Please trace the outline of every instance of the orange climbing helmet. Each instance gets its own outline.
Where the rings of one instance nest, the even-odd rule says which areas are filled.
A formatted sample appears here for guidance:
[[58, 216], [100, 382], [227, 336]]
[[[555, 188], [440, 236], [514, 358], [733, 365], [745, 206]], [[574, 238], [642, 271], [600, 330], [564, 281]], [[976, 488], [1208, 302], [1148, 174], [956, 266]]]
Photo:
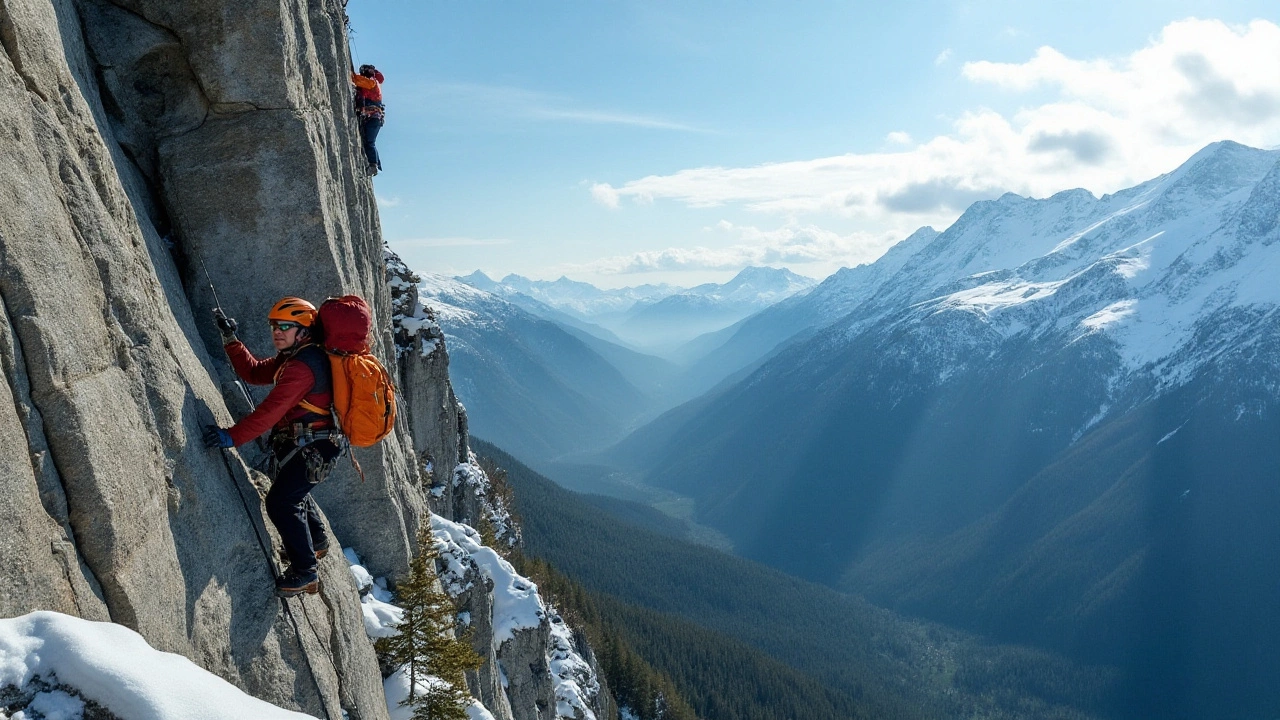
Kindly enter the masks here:
[[294, 322], [304, 327], [310, 328], [314, 323], [317, 317], [317, 309], [313, 304], [301, 298], [295, 297], [284, 297], [273, 306], [268, 315], [268, 321]]

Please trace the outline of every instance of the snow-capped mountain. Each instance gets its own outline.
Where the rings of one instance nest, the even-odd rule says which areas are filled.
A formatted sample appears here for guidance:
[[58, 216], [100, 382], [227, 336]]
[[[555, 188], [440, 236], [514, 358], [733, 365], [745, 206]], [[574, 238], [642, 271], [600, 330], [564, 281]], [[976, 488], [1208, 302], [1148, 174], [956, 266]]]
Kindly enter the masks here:
[[784, 268], [747, 267], [725, 284], [709, 283], [676, 293], [655, 302], [637, 304], [615, 330], [619, 335], [635, 344], [662, 350], [670, 350], [706, 333], [718, 331], [784, 299], [807, 291], [817, 283], [813, 280], [796, 274]]
[[709, 283], [686, 289], [664, 284], [604, 290], [563, 277], [555, 281], [534, 281], [512, 274], [496, 282], [478, 270], [457, 280], [501, 297], [540, 317], [587, 332], [607, 341], [659, 353], [669, 351], [700, 335], [721, 330], [760, 310], [813, 287], [816, 282], [784, 269], [747, 267], [725, 284]]
[[701, 384], [708, 388], [720, 378], [756, 363], [788, 340], [806, 335], [814, 329], [848, 313], [897, 272], [914, 253], [939, 234], [931, 228], [925, 226], [892, 247], [874, 263], [841, 269], [806, 292], [797, 292], [724, 329], [698, 337], [673, 353], [674, 357], [690, 364], [690, 378], [702, 378]]
[[[620, 445], [618, 457], [645, 470], [650, 481], [696, 497], [701, 521], [724, 530], [744, 554], [921, 615], [1124, 665], [1133, 673], [1182, 672], [1185, 689], [1156, 715], [1208, 712], [1224, 693], [1246, 694], [1257, 708], [1277, 699], [1267, 679], [1280, 669], [1275, 652], [1259, 663], [1254, 649], [1280, 645], [1280, 626], [1266, 609], [1280, 604], [1280, 588], [1268, 580], [1280, 558], [1280, 496], [1273, 491], [1280, 468], [1280, 242], [1280, 154], [1225, 142], [1208, 146], [1172, 173], [1102, 199], [1076, 189], [1040, 201], [1011, 195], [974, 204], [945, 232], [921, 231], [872, 265], [844, 271], [809, 293], [754, 318], [825, 307], [846, 313], [800, 334], [740, 383], [664, 415]], [[1169, 665], [1174, 657], [1255, 659]], [[791, 543], [777, 543], [778, 526], [792, 528]]]
[[653, 399], [630, 382], [617, 367], [643, 363], [647, 359], [539, 317], [502, 298], [442, 275], [420, 272], [419, 299], [433, 314], [445, 335], [450, 357], [450, 375], [458, 395], [467, 408], [471, 432], [510, 448], [537, 463], [569, 452], [591, 449], [617, 440], [637, 417], [648, 410]]
[[639, 286], [614, 289], [602, 289], [588, 283], [575, 281], [563, 276], [555, 281], [532, 280], [516, 274], [510, 274], [498, 281], [492, 280], [479, 269], [469, 275], [456, 278], [469, 285], [505, 298], [518, 294], [531, 298], [545, 305], [583, 320], [592, 321], [598, 318], [625, 313], [638, 303], [656, 301], [673, 294], [680, 292], [682, 288], [665, 284], [655, 285], [648, 284]]
[[729, 281], [723, 284], [709, 283], [692, 288], [680, 294], [704, 297], [728, 304], [734, 304], [761, 309], [788, 297], [804, 292], [817, 284], [813, 279], [798, 275], [785, 268], [746, 267]]

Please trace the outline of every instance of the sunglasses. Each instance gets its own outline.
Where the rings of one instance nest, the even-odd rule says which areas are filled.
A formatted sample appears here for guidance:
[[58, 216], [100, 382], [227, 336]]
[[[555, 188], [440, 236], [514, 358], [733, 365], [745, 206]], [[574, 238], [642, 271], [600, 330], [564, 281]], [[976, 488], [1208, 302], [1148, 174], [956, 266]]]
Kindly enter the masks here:
[[285, 332], [302, 327], [300, 324], [292, 322], [282, 322], [272, 321], [269, 323], [273, 331], [274, 330]]

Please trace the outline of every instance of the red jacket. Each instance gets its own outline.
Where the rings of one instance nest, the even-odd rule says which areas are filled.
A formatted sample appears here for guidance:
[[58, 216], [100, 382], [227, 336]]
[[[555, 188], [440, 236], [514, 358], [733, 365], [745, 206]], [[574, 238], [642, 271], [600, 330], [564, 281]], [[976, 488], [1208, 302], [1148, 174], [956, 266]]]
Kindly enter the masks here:
[[378, 103], [382, 103], [382, 94], [380, 85], [384, 80], [383, 74], [375, 69], [373, 78], [363, 76], [353, 72], [350, 79], [356, 87], [356, 101], [358, 105], [365, 101], [370, 101]]
[[[302, 400], [321, 408], [328, 408], [332, 402], [331, 390], [315, 391], [318, 385], [328, 389], [329, 382], [317, 383], [315, 375], [307, 363], [294, 357], [301, 348], [282, 352], [271, 358], [263, 360], [257, 359], [241, 341], [235, 340], [224, 348], [238, 376], [249, 384], [260, 385], [276, 384], [256, 409], [228, 430], [236, 447], [240, 446], [256, 438], [273, 427], [283, 430], [289, 430], [291, 425], [312, 413], [299, 405]], [[330, 424], [327, 420], [311, 423], [314, 428], [328, 428]]]

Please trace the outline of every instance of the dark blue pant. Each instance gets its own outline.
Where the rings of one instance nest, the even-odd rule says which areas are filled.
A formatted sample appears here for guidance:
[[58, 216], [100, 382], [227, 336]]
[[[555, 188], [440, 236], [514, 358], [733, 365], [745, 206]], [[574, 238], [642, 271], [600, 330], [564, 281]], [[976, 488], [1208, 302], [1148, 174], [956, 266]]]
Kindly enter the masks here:
[[376, 148], [376, 139], [384, 122], [381, 118], [371, 116], [362, 118], [360, 126], [364, 151], [369, 164], [376, 166], [378, 170], [382, 169], [378, 152]]
[[[268, 516], [279, 533], [292, 567], [300, 573], [315, 573], [317, 565], [313, 543], [324, 544], [325, 530], [315, 502], [310, 492], [314, 484], [308, 474], [306, 453], [298, 451], [278, 470], [265, 500]], [[326, 460], [333, 460], [340, 452], [339, 447], [326, 440], [318, 440], [310, 446]], [[292, 447], [277, 452], [278, 458], [283, 458]]]

